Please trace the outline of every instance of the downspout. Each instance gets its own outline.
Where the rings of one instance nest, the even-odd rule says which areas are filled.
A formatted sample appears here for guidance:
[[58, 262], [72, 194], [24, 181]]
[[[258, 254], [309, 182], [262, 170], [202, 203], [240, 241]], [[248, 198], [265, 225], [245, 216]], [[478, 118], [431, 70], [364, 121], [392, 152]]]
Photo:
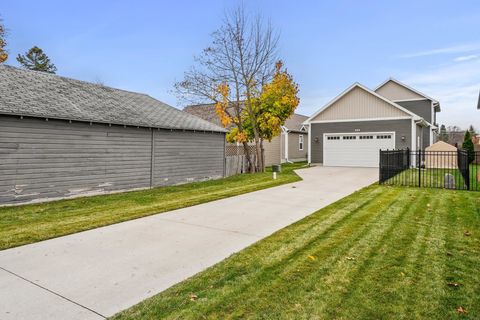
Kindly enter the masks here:
[[289, 157], [288, 151], [288, 147], [289, 143], [288, 145], [289, 131], [287, 130], [285, 130], [285, 162], [290, 163], [294, 163], [288, 159]]
[[311, 123], [308, 123], [308, 140], [307, 153], [308, 163], [310, 166], [311, 162], [311, 130]]

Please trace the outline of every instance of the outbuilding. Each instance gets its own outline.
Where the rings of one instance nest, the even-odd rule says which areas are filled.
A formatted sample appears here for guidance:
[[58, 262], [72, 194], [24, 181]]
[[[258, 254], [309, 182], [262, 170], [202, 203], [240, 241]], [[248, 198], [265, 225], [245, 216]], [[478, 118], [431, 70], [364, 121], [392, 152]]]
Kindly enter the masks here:
[[49, 198], [62, 198], [107, 192], [149, 188], [224, 177], [225, 129], [174, 108], [147, 95], [76, 80], [42, 72], [31, 71], [3, 65], [0, 69], [0, 204], [15, 204]]

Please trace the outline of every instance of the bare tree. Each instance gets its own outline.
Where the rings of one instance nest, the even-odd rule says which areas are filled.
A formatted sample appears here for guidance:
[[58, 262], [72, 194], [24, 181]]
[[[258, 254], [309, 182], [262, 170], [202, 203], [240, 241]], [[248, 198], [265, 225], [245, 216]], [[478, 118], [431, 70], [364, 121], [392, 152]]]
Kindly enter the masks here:
[[[262, 86], [272, 79], [275, 69], [275, 64], [278, 59], [277, 50], [279, 36], [262, 16], [258, 15], [250, 18], [242, 5], [234, 10], [225, 14], [221, 27], [212, 34], [212, 43], [199, 56], [195, 57], [195, 65], [185, 72], [183, 81], [177, 82], [175, 86], [177, 95], [181, 100], [196, 103], [206, 102], [221, 103], [224, 98], [218, 89], [222, 84], [229, 89], [227, 114], [234, 120], [233, 125], [242, 133], [244, 129], [241, 117], [242, 112], [246, 112], [251, 119], [251, 123], [256, 124], [254, 108], [252, 101], [261, 91]], [[256, 148], [256, 159], [257, 163], [253, 163], [248, 146], [248, 141], [242, 141], [249, 166], [252, 172], [259, 168], [263, 168], [263, 159], [261, 151], [261, 141], [258, 130], [254, 125], [252, 129], [254, 133], [254, 140]]]

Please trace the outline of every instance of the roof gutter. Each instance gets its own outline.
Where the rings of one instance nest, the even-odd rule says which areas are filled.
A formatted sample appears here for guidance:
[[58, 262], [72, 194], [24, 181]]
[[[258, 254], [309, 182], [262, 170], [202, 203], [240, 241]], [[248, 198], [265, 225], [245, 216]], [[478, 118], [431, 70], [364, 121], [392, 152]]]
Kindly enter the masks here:
[[418, 125], [422, 126], [423, 127], [433, 126], [426, 121], [422, 118], [414, 118], [414, 122]]

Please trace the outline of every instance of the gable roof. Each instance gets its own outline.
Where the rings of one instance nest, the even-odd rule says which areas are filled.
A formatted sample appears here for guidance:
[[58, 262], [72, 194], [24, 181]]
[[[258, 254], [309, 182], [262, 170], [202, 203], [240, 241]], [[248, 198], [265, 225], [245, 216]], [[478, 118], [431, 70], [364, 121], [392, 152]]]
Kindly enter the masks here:
[[112, 124], [169, 129], [191, 130], [221, 132], [226, 132], [223, 128], [179, 110], [144, 94], [117, 89], [42, 72], [21, 69], [5, 65], [0, 65], [0, 114], [9, 115], [35, 117]]
[[[424, 99], [431, 100], [434, 104], [435, 107], [437, 111], [440, 111], [440, 105], [438, 101], [415, 89], [393, 78], [389, 78], [383, 82], [373, 90], [381, 95], [379, 91], [388, 84], [391, 83], [395, 84], [400, 87], [408, 91], [415, 97], [420, 99]], [[395, 101], [399, 101], [404, 99], [391, 99], [391, 100]], [[390, 99], [390, 97], [386, 97], [388, 98]]]
[[[320, 109], [305, 121], [305, 123], [308, 123], [315, 119], [319, 115], [327, 110], [343, 97], [347, 95], [350, 92], [357, 88], [359, 88], [365, 91], [369, 94], [375, 97], [380, 99], [387, 104], [403, 112], [406, 117], [410, 117], [414, 119], [414, 120], [418, 120], [422, 119], [422, 118], [403, 107], [393, 102], [371, 90], [357, 82], [356, 82]], [[353, 120], [355, 119], [350, 119]]]
[[206, 104], [189, 105], [183, 108], [183, 111], [190, 114], [194, 115], [204, 120], [219, 126], [222, 126], [221, 122], [216, 113], [215, 108], [215, 104], [209, 103], [207, 104]]
[[298, 132], [306, 133], [306, 131], [302, 130], [303, 125], [304, 121], [308, 119], [308, 117], [300, 114], [294, 113], [290, 118], [286, 120], [284, 126], [283, 126], [287, 131]]
[[[215, 103], [209, 104], [203, 104], [191, 105], [184, 107], [183, 111], [192, 114], [217, 125], [222, 126], [221, 122], [216, 113], [215, 108]], [[309, 117], [302, 115], [294, 113], [290, 118], [285, 121], [284, 128], [289, 131], [301, 131], [303, 124], [303, 122]], [[231, 124], [227, 129], [229, 129], [235, 125]]]

